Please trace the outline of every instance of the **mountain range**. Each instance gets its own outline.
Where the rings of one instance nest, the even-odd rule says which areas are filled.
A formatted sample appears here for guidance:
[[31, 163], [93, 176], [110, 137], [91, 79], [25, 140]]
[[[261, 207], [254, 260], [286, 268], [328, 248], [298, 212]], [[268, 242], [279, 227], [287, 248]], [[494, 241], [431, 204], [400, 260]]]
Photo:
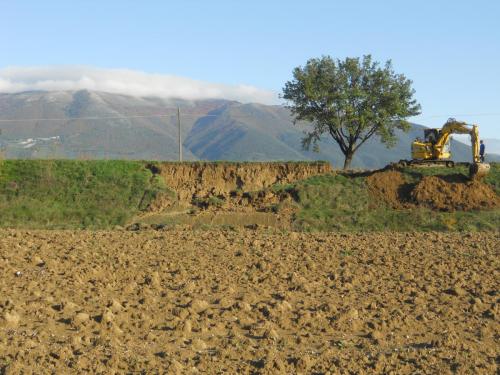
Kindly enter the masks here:
[[[328, 160], [335, 168], [343, 165], [343, 156], [335, 143], [326, 136], [320, 143], [320, 152], [304, 151], [301, 146], [301, 139], [308, 124], [302, 123], [295, 125], [288, 109], [282, 106], [272, 106], [252, 103], [247, 104], [226, 100], [202, 100], [192, 101], [151, 97], [138, 97], [85, 90], [75, 91], [35, 91], [10, 94], [0, 94], [0, 145], [5, 158], [45, 158], [178, 160], [178, 141], [177, 108], [180, 109], [181, 130], [184, 160], [232, 160], [236, 161], [293, 160]], [[398, 143], [389, 150], [374, 137], [358, 151], [353, 160], [353, 167], [376, 168], [397, 160], [410, 158], [410, 145], [415, 138], [423, 136], [424, 126], [414, 124], [408, 133], [397, 131]], [[452, 152], [456, 161], [468, 161], [471, 157], [470, 147], [457, 141], [452, 141]], [[490, 161], [500, 161], [500, 156], [490, 155]]]
[[484, 141], [486, 146], [486, 150], [488, 153], [499, 154], [500, 154], [500, 141], [499, 139], [486, 138]]

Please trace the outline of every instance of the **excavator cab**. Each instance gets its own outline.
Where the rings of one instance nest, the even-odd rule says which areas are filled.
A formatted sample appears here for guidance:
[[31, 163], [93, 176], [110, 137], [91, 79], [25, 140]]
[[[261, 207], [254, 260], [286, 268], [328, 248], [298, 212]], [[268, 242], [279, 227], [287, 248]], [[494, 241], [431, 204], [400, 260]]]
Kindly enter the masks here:
[[425, 142], [435, 144], [439, 136], [439, 129], [424, 129], [424, 134]]
[[424, 139], [417, 138], [412, 144], [412, 164], [415, 164], [419, 162], [428, 164], [433, 161], [435, 165], [453, 166], [455, 164], [451, 160], [450, 145], [449, 138], [443, 144], [438, 144], [438, 142], [441, 138], [441, 129], [430, 128], [428, 129], [424, 129]]

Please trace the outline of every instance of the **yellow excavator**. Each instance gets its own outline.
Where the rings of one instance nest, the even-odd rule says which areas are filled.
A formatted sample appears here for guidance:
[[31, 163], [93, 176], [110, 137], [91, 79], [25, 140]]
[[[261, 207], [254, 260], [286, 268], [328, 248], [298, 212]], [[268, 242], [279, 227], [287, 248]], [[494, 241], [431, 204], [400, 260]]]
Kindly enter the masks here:
[[451, 160], [450, 144], [451, 134], [469, 134], [471, 138], [472, 150], [472, 163], [459, 163], [469, 165], [469, 177], [472, 179], [478, 179], [482, 178], [488, 174], [490, 170], [490, 165], [481, 160], [480, 153], [480, 146], [478, 126], [469, 124], [450, 118], [441, 129], [424, 129], [424, 139], [416, 139], [412, 144], [412, 160], [408, 161], [400, 161], [400, 164], [414, 166], [440, 166], [453, 167], [457, 164]]

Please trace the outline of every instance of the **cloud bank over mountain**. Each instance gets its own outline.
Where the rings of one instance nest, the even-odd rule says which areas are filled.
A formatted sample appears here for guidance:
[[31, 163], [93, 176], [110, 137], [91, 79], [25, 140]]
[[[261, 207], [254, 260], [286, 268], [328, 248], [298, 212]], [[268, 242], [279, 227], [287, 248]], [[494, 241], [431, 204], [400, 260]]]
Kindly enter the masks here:
[[13, 66], [0, 69], [0, 93], [12, 93], [36, 90], [51, 91], [84, 89], [136, 96], [140, 97], [151, 96], [166, 98], [179, 98], [188, 100], [207, 99], [223, 99], [234, 100], [245, 103], [253, 102], [265, 104], [278, 104], [279, 100], [276, 92], [261, 89], [248, 85], [228, 85], [195, 80], [188, 78], [173, 75], [155, 74], [126, 69], [109, 69], [84, 66], [57, 66], [35, 67], [21, 67]]

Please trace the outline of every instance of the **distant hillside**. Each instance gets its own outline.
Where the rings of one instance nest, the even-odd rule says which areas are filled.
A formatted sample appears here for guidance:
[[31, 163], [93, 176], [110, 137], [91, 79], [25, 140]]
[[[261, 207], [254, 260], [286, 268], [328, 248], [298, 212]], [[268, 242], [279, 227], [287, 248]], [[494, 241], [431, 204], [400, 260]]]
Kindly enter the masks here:
[[[201, 103], [150, 98], [141, 98], [83, 90], [75, 92], [28, 92], [16, 94], [0, 94], [0, 119], [16, 119], [12, 122], [0, 122], [0, 141], [6, 150], [7, 157], [16, 158], [96, 158], [119, 159], [151, 159], [168, 160], [177, 158], [177, 145], [176, 106], [181, 105], [183, 113], [183, 130], [187, 133], [195, 120], [228, 101], [206, 100]], [[188, 150], [184, 150], [184, 159], [193, 160], [197, 158]], [[153, 115], [166, 115], [162, 117], [142, 117], [142, 115]], [[16, 121], [20, 119], [37, 119], [30, 121]]]
[[[195, 122], [185, 141], [184, 145], [195, 155], [200, 159], [213, 160], [290, 160], [305, 159], [328, 160], [335, 166], [343, 165], [343, 156], [336, 144], [326, 135], [320, 144], [320, 152], [304, 151], [301, 147], [301, 139], [307, 124], [293, 125], [289, 110], [280, 106], [267, 106], [259, 104], [234, 104], [219, 108]], [[411, 142], [417, 137], [423, 137], [424, 126], [413, 124], [409, 133], [398, 131], [397, 136], [399, 140], [393, 148], [389, 149], [376, 138], [368, 141], [353, 158], [353, 167], [375, 168], [384, 166], [393, 161], [410, 158]], [[470, 147], [460, 142], [453, 140], [451, 146], [455, 161], [469, 161], [471, 157], [471, 151]], [[491, 158], [500, 161], [500, 156]]]
[[[313, 160], [327, 160], [337, 167], [342, 165], [343, 157], [336, 145], [326, 136], [320, 144], [320, 153], [303, 151], [301, 145], [302, 131], [307, 124], [293, 125], [289, 111], [281, 106], [269, 106], [257, 104], [245, 104], [224, 100], [202, 100], [198, 101], [168, 100], [156, 98], [140, 98], [122, 95], [83, 90], [74, 92], [65, 91], [51, 92], [29, 92], [14, 94], [0, 94], [0, 120], [13, 120], [0, 122], [0, 146], [8, 158], [137, 159], [172, 160], [178, 159], [176, 106], [181, 107], [181, 115], [184, 156], [186, 160]], [[409, 158], [410, 143], [417, 136], [422, 136], [422, 126], [415, 124], [409, 133], [398, 132], [399, 141], [394, 148], [388, 149], [374, 138], [361, 148], [353, 160], [353, 167], [375, 168], [383, 166], [390, 162]], [[458, 142], [453, 142], [452, 147], [455, 160], [470, 160], [470, 147]]]
[[500, 139], [484, 139], [484, 140], [486, 147], [486, 152], [488, 153], [499, 154], [500, 156]]

